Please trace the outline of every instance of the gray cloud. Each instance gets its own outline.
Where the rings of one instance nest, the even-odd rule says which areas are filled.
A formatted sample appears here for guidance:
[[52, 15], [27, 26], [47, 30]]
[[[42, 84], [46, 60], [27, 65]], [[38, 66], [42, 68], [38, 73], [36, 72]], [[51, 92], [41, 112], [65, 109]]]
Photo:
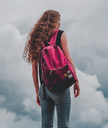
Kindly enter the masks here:
[[[75, 63], [76, 67], [79, 69], [92, 75], [94, 74], [97, 75], [98, 78], [101, 85], [102, 85], [100, 89], [104, 92], [104, 96], [107, 97], [108, 97], [108, 90], [107, 86], [108, 84], [108, 80], [106, 76], [108, 76], [108, 68], [107, 70], [108, 61], [107, 54], [104, 53], [107, 53], [107, 47], [99, 45], [87, 45], [89, 46], [84, 46], [78, 50], [80, 51], [76, 53], [76, 51], [71, 52], [71, 54]], [[103, 53], [105, 54], [101, 54], [101, 52]]]
[[67, 33], [69, 34], [69, 46], [72, 57], [75, 62], [76, 67], [79, 69], [92, 75], [92, 74], [96, 74], [102, 86], [101, 85], [100, 91], [101, 89], [104, 93], [104, 97], [108, 97], [108, 80], [106, 76], [108, 76], [108, 71], [107, 67], [108, 63], [108, 40], [107, 36], [108, 30], [108, 17], [106, 14], [107, 10], [108, 11], [107, 7], [108, 3], [107, 0], [100, 8], [90, 15], [86, 17], [80, 21], [77, 22], [77, 24], [73, 24], [71, 27], [71, 29], [70, 33], [72, 32], [72, 34]]
[[22, 118], [20, 117], [25, 116], [29, 116], [30, 118], [31, 119], [35, 121], [39, 121], [40, 119], [40, 113], [36, 110], [31, 108], [30, 111], [27, 111], [24, 109], [25, 107], [23, 104], [24, 101], [28, 96], [25, 90], [23, 90], [25, 89], [20, 87], [22, 86], [23, 88], [23, 84], [25, 83], [18, 82], [18, 79], [15, 83], [15, 81], [9, 81], [5, 79], [5, 78], [4, 76], [4, 80], [0, 79], [0, 95], [4, 96], [5, 100], [1, 102], [0, 103], [0, 107], [1, 109], [4, 108], [9, 112], [12, 112], [16, 114], [15, 122], [21, 120]]
[[69, 27], [72, 25], [74, 25], [72, 24], [78, 21], [76, 19], [72, 19], [67, 21], [62, 21], [61, 24], [60, 28], [66, 31], [70, 31], [71, 28]]
[[[0, 48], [1, 53], [0, 56], [0, 78], [0, 98], [1, 96], [0, 104], [0, 108], [2, 109], [6, 109], [8, 113], [9, 112], [15, 113], [16, 117], [15, 116], [14, 122], [19, 121], [23, 118], [21, 117], [29, 117], [31, 120], [38, 121], [40, 120], [40, 118], [38, 110], [32, 107], [31, 107], [28, 112], [27, 107], [24, 103], [27, 98], [35, 99], [30, 96], [30, 93], [34, 90], [30, 89], [30, 85], [32, 85], [33, 86], [30, 81], [26, 79], [27, 75], [26, 71], [23, 67], [24, 62], [21, 59], [22, 51], [23, 47], [21, 43], [22, 42], [24, 42], [24, 39], [26, 36], [27, 35], [21, 36], [19, 32], [15, 27], [10, 24], [9, 24], [0, 28], [0, 39], [1, 37]], [[27, 66], [26, 63], [24, 67], [26, 67]], [[35, 104], [31, 105], [34, 106], [34, 105]], [[29, 75], [31, 76], [30, 73]], [[34, 103], [36, 102], [35, 100]], [[26, 76], [25, 74], [26, 72]], [[28, 92], [28, 88], [29, 90]]]
[[18, 26], [17, 27], [20, 32], [21, 35], [23, 35], [30, 32], [30, 31], [32, 27], [33, 26], [31, 26], [26, 23], [24, 23]]

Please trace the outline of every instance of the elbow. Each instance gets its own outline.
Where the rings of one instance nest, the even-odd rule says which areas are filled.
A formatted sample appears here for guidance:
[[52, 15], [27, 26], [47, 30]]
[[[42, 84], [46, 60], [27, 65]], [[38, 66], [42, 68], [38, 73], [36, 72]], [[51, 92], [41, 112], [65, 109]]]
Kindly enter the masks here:
[[37, 72], [34, 71], [32, 71], [32, 75], [33, 75]]
[[36, 74], [37, 72], [37, 71], [34, 67], [32, 70], [32, 74]]
[[33, 75], [38, 73], [38, 71], [36, 70], [32, 70], [32, 73]]
[[73, 59], [72, 58], [68, 58], [68, 61], [71, 63], [73, 63]]

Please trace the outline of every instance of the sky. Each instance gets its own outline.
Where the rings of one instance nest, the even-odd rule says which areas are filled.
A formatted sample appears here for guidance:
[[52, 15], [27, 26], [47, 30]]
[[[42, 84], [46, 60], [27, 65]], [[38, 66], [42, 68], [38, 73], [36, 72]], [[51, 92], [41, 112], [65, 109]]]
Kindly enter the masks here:
[[[108, 0], [69, 0], [65, 1], [61, 0], [7, 0], [1, 0], [0, 3], [0, 116], [0, 128], [18, 128], [41, 127], [41, 111], [40, 106], [37, 105], [36, 100], [36, 95], [32, 77], [32, 67], [22, 59], [22, 56], [25, 44], [28, 34], [42, 14], [47, 10], [52, 9], [58, 11], [61, 15], [61, 24], [60, 29], [66, 32], [68, 39], [69, 49], [71, 56], [74, 61], [81, 91], [79, 96], [76, 98], [74, 98], [73, 91], [73, 87], [74, 86], [70, 87], [71, 95], [71, 103], [70, 124], [70, 128], [108, 128], [108, 78], [107, 80], [108, 72], [108, 35]], [[54, 128], [57, 128], [57, 116], [55, 111], [54, 122]]]

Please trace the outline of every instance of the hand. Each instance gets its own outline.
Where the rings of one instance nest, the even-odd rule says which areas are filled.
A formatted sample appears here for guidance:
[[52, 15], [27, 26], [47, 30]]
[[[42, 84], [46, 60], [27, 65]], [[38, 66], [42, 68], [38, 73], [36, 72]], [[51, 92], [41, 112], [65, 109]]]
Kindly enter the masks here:
[[37, 93], [37, 99], [36, 100], [38, 105], [41, 106], [40, 103], [39, 98]]
[[77, 80], [76, 83], [74, 85], [74, 92], [75, 98], [79, 95], [80, 91], [79, 82]]

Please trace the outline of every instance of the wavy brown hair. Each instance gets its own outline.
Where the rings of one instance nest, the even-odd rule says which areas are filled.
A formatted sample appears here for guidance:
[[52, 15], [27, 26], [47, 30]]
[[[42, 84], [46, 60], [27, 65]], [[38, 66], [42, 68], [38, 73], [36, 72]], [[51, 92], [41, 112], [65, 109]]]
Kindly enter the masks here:
[[36, 60], [36, 65], [38, 65], [39, 60], [42, 47], [42, 42], [44, 41], [48, 41], [50, 39], [54, 32], [56, 27], [57, 27], [58, 23], [58, 22], [60, 19], [60, 15], [57, 11], [51, 10], [49, 10], [45, 12], [44, 13], [34, 26], [32, 30], [30, 32], [28, 36], [28, 40], [25, 44], [25, 47], [23, 53], [22, 58], [24, 58], [24, 60], [30, 64], [31, 64], [34, 59]]

